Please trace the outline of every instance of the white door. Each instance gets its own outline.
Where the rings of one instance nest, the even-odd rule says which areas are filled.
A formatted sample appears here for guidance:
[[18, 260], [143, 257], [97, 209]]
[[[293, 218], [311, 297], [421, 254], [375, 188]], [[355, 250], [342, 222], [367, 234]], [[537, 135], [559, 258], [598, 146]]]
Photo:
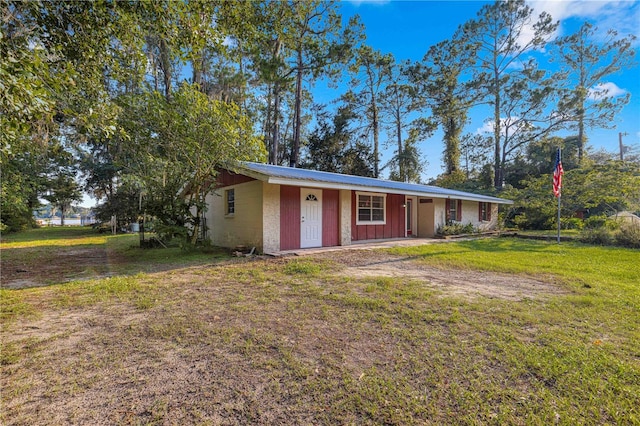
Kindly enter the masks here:
[[313, 189], [301, 188], [301, 248], [320, 247], [322, 246], [322, 189]]

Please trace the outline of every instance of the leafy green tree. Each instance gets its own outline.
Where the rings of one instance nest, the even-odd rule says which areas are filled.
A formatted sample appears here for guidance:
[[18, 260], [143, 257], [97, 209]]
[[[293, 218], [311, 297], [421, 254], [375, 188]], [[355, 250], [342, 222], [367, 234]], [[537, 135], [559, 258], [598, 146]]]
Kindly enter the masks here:
[[[460, 40], [474, 49], [475, 54], [473, 72], [473, 80], [485, 89], [484, 98], [493, 108], [492, 122], [494, 149], [494, 186], [501, 189], [504, 179], [504, 167], [508, 158], [525, 144], [539, 137], [560, 124], [560, 117], [555, 114], [543, 114], [554, 92], [553, 81], [547, 79], [545, 73], [539, 70], [535, 61], [525, 59], [525, 55], [531, 50], [543, 47], [557, 27], [557, 23], [553, 23], [551, 16], [544, 12], [531, 24], [534, 11], [521, 0], [496, 1], [485, 6], [479, 11], [477, 19], [468, 21], [460, 29]], [[533, 31], [532, 35], [527, 33], [530, 27]]]
[[48, 172], [46, 177], [45, 190], [41, 197], [51, 203], [54, 207], [60, 211], [61, 217], [61, 226], [65, 225], [65, 216], [67, 211], [71, 208], [71, 204], [82, 200], [82, 192], [80, 186], [76, 180], [75, 161], [71, 153], [65, 150], [62, 144], [53, 144], [49, 152], [49, 159]]
[[[588, 215], [610, 214], [625, 210], [637, 210], [640, 206], [640, 166], [636, 164], [629, 164], [616, 161], [610, 161], [604, 164], [597, 164], [584, 159], [581, 166], [565, 172], [563, 179], [561, 214], [562, 218], [572, 218], [577, 211], [586, 211]], [[502, 195], [515, 201], [508, 218], [521, 227], [528, 229], [553, 229], [556, 222], [557, 204], [551, 190], [552, 177], [551, 173], [524, 179], [522, 188], [509, 188]]]
[[635, 51], [633, 45], [636, 38], [633, 34], [620, 38], [616, 30], [608, 30], [605, 40], [599, 40], [596, 28], [586, 21], [576, 33], [557, 39], [553, 45], [553, 53], [566, 74], [566, 91], [560, 102], [559, 111], [577, 132], [578, 148], [578, 160], [583, 161], [585, 148], [585, 129], [594, 127], [612, 128], [615, 116], [625, 104], [629, 103], [630, 95], [617, 96], [608, 92], [605, 79], [610, 76], [634, 63]]
[[461, 182], [463, 178], [460, 168], [461, 153], [460, 138], [462, 130], [467, 121], [468, 110], [478, 102], [479, 92], [474, 80], [463, 81], [464, 74], [473, 64], [474, 58], [471, 49], [456, 36], [452, 39], [441, 42], [431, 47], [421, 62], [415, 63], [407, 69], [410, 82], [417, 88], [417, 96], [422, 98], [422, 106], [428, 105], [434, 118], [442, 128], [444, 145], [443, 158], [445, 166], [445, 175], [451, 175], [448, 179], [454, 182]]
[[430, 118], [418, 117], [411, 120], [410, 115], [420, 109], [422, 101], [414, 88], [407, 79], [407, 71], [405, 66], [394, 66], [392, 69], [391, 82], [386, 86], [381, 99], [381, 108], [387, 119], [385, 128], [392, 139], [395, 139], [396, 148], [394, 157], [387, 165], [393, 165], [397, 166], [397, 172], [391, 174], [391, 178], [406, 182], [412, 181], [419, 182], [420, 177], [424, 163], [421, 159], [417, 144], [432, 133], [436, 126]]
[[350, 89], [342, 96], [342, 100], [350, 105], [350, 109], [363, 118], [363, 125], [361, 129], [363, 136], [371, 136], [373, 140], [374, 176], [378, 178], [380, 169], [379, 163], [380, 153], [380, 130], [382, 126], [381, 100], [385, 87], [392, 81], [392, 70], [394, 62], [393, 56], [389, 54], [384, 55], [368, 46], [363, 45], [356, 52], [354, 61], [349, 69], [351, 73]]
[[293, 25], [289, 30], [292, 46], [291, 69], [295, 70], [295, 96], [293, 134], [293, 144], [289, 161], [291, 167], [297, 167], [301, 143], [302, 125], [303, 77], [310, 75], [315, 79], [324, 76], [331, 78], [337, 78], [340, 66], [347, 63], [350, 57], [352, 48], [360, 37], [360, 25], [357, 17], [350, 20], [346, 29], [342, 32], [342, 25], [337, 3], [332, 0], [293, 0], [289, 4], [293, 11], [294, 20]]
[[309, 137], [306, 159], [302, 162], [301, 167], [316, 170], [372, 177], [375, 173], [371, 166], [373, 162], [373, 155], [368, 145], [357, 141], [357, 130], [352, 129], [351, 122], [357, 116], [348, 105], [338, 109], [334, 116], [323, 110], [319, 110], [317, 126]]
[[194, 245], [200, 233], [200, 218], [206, 206], [204, 197], [213, 190], [218, 167], [224, 166], [232, 168], [240, 161], [260, 161], [264, 159], [264, 147], [260, 139], [254, 136], [250, 120], [241, 113], [237, 105], [211, 99], [201, 92], [197, 85], [183, 83], [173, 92], [170, 102], [158, 92], [149, 93], [146, 102], [141, 104], [145, 120], [142, 133], [138, 135], [129, 148], [137, 153], [137, 163], [131, 165], [133, 174], [140, 183], [141, 190], [147, 194], [147, 208], [168, 226], [189, 225], [188, 241]]
[[528, 144], [523, 154], [517, 156], [512, 163], [506, 166], [507, 174], [506, 184], [516, 187], [520, 187], [522, 180], [547, 174], [553, 171], [555, 164], [556, 153], [558, 148], [562, 149], [562, 156], [563, 168], [565, 172], [579, 167], [578, 156], [578, 138], [574, 136], [563, 138], [557, 137], [551, 137], [543, 138]]
[[[491, 164], [491, 153], [493, 145], [493, 138], [480, 134], [466, 134], [461, 137], [461, 142], [460, 146], [461, 150], [462, 165], [465, 180], [477, 179], [484, 171], [487, 166], [491, 169], [491, 176], [493, 176]], [[489, 178], [489, 186], [493, 186], [493, 177]]]

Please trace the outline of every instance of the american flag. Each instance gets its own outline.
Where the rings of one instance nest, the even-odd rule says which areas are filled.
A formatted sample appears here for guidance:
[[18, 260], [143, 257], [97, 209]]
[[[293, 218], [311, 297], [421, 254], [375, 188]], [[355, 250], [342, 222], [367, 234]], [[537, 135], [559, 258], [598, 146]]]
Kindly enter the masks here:
[[553, 174], [553, 192], [556, 197], [559, 197], [561, 193], [562, 181], [562, 176], [564, 173], [562, 164], [561, 159], [561, 151], [558, 147], [556, 158], [556, 162]]

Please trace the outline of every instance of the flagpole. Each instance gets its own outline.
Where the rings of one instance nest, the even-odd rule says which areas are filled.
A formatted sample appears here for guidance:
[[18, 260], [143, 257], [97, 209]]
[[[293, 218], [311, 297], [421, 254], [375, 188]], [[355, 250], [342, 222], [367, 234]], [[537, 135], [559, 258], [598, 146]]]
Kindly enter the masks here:
[[558, 222], [557, 229], [557, 243], [560, 244], [560, 240], [561, 220], [560, 216], [561, 214], [561, 195], [559, 195], [558, 198], [558, 211], [557, 224]]
[[[558, 194], [558, 203], [557, 222], [557, 243], [560, 244], [561, 222], [561, 185], [558, 189], [559, 193]], [[561, 158], [561, 148], [558, 148], [558, 156], [560, 160]]]

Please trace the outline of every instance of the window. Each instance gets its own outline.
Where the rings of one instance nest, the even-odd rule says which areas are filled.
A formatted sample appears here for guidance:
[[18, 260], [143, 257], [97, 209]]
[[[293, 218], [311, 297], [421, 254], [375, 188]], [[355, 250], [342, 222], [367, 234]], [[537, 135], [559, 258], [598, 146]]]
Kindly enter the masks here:
[[479, 221], [490, 221], [491, 219], [491, 203], [485, 202], [480, 202], [479, 205]]
[[357, 201], [358, 211], [357, 224], [386, 224], [386, 213], [385, 209], [386, 201], [386, 194], [357, 193]]
[[458, 222], [462, 220], [462, 200], [447, 199], [445, 204], [446, 216], [447, 222], [458, 221]]
[[225, 191], [226, 199], [226, 214], [229, 215], [233, 215], [235, 212], [235, 191], [234, 189], [230, 189]]

